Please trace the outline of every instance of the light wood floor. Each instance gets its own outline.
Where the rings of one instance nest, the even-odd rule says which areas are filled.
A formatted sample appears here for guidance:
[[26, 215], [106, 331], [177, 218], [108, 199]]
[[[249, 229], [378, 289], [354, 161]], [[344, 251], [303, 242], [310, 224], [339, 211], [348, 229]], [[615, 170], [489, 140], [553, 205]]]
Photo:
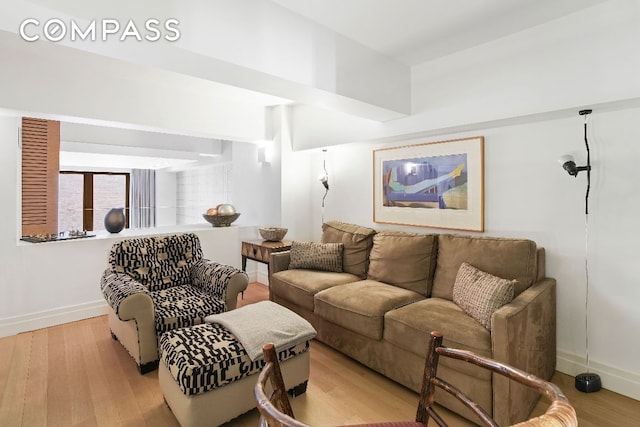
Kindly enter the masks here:
[[[111, 339], [105, 316], [94, 318], [0, 339], [0, 426], [179, 426], [163, 400], [155, 371], [143, 376], [139, 375], [133, 361], [119, 343]], [[311, 353], [311, 372], [308, 392], [291, 401], [297, 418], [317, 426], [390, 420], [414, 419], [417, 394], [377, 374], [319, 342], [313, 341]], [[577, 410], [580, 426], [640, 426], [640, 402], [606, 390], [586, 395], [575, 390], [572, 377], [557, 372], [552, 381], [560, 386]], [[267, 287], [252, 283], [239, 304], [244, 305], [267, 298]], [[258, 411], [254, 410], [230, 422], [227, 426], [256, 426], [258, 421]], [[449, 413], [444, 416], [454, 426], [469, 426], [468, 422]], [[542, 411], [543, 405], [539, 404], [534, 413]]]

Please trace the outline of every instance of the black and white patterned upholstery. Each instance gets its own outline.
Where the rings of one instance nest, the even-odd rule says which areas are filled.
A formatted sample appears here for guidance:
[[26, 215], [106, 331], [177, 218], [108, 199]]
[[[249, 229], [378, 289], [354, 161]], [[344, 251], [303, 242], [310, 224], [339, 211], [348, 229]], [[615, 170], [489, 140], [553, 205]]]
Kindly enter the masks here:
[[150, 294], [146, 287], [136, 281], [125, 273], [117, 273], [110, 270], [105, 270], [101, 280], [101, 290], [106, 301], [114, 310], [116, 314], [119, 314], [119, 308], [122, 301], [129, 296], [138, 293], [143, 293]]
[[[245, 350], [232, 333], [219, 324], [203, 324], [192, 327], [176, 329], [162, 335], [160, 342], [160, 358], [167, 368], [185, 395], [195, 395], [220, 387], [238, 380], [244, 377], [258, 373], [264, 367], [264, 360], [251, 361]], [[278, 357], [281, 362], [294, 357], [309, 350], [309, 341], [307, 341], [279, 352]]]
[[173, 286], [188, 284], [190, 280], [190, 272], [193, 265], [202, 259], [202, 251], [198, 237], [192, 233], [179, 234], [181, 235], [158, 236], [129, 239], [118, 242], [113, 245], [109, 258], [110, 271], [127, 274], [151, 291], [166, 289]]
[[205, 259], [202, 259], [193, 265], [191, 272], [191, 280], [193, 285], [207, 292], [212, 295], [222, 299], [226, 299], [226, 294], [227, 284], [231, 277], [238, 273], [238, 269], [228, 265], [216, 263]]
[[[158, 342], [161, 334], [173, 329], [201, 324], [206, 316], [227, 311], [227, 304], [232, 304], [238, 292], [246, 288], [248, 281], [247, 274], [232, 266], [217, 263], [204, 259], [199, 239], [194, 233], [127, 239], [114, 244], [109, 254], [108, 267], [102, 276], [100, 286], [104, 297], [114, 312], [109, 314], [111, 332], [135, 358], [142, 372], [158, 365]], [[129, 331], [136, 335], [134, 342]]]
[[210, 294], [190, 285], [179, 285], [170, 288], [150, 293], [155, 309], [155, 323], [158, 334], [174, 329], [191, 326], [204, 323], [204, 318], [209, 315], [226, 311], [226, 306], [224, 300], [215, 297]]

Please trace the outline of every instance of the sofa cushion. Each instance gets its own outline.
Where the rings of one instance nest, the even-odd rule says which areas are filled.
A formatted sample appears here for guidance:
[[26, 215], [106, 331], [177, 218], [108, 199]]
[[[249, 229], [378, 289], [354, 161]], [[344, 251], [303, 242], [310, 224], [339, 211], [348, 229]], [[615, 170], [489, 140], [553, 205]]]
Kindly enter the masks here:
[[320, 317], [342, 327], [373, 339], [381, 339], [383, 335], [383, 318], [387, 311], [424, 299], [423, 295], [406, 289], [370, 280], [364, 280], [327, 289], [315, 295], [315, 314]]
[[[459, 307], [451, 301], [433, 297], [387, 312], [384, 319], [384, 339], [395, 345], [420, 357], [424, 357], [427, 353], [429, 336], [432, 331], [439, 331], [443, 334], [445, 346], [472, 351], [477, 354], [486, 357], [492, 357], [491, 333], [479, 323], [469, 316]], [[490, 371], [459, 361], [448, 358], [441, 358], [439, 363], [478, 378], [488, 379], [491, 375]]]
[[437, 254], [437, 235], [422, 234], [388, 231], [379, 231], [373, 238], [373, 245], [370, 255], [370, 263], [367, 278], [401, 287], [428, 296], [431, 289], [433, 273], [434, 273]]
[[312, 269], [324, 271], [342, 272], [343, 252], [343, 243], [326, 243], [304, 242], [293, 241], [291, 245], [290, 254], [290, 260], [289, 269]]
[[358, 281], [358, 277], [352, 274], [346, 273], [325, 272], [312, 270], [297, 269], [295, 270], [284, 270], [273, 274], [270, 279], [269, 283], [270, 293], [274, 294], [283, 299], [293, 303], [311, 312], [314, 310], [314, 296], [318, 292], [335, 286]]
[[177, 285], [183, 285], [190, 282], [190, 267], [203, 257], [199, 239], [196, 234], [190, 233], [184, 234], [127, 239], [116, 243], [112, 246], [109, 257], [109, 264], [112, 271], [119, 273], [125, 273], [152, 291], [162, 290]]
[[181, 285], [150, 293], [155, 309], [154, 317], [156, 328], [158, 335], [164, 332], [178, 328], [191, 326], [203, 323], [206, 316], [213, 314], [221, 313], [226, 310], [225, 301], [215, 297], [199, 289], [189, 285]]
[[343, 271], [357, 276], [361, 279], [365, 279], [367, 272], [369, 260], [369, 255], [373, 242], [373, 235], [377, 232], [371, 228], [335, 221], [330, 221], [323, 224], [322, 243], [343, 243], [344, 247], [343, 254]]
[[453, 290], [453, 301], [467, 313], [486, 328], [491, 330], [491, 317], [494, 311], [513, 300], [514, 294], [514, 281], [501, 278], [482, 271], [465, 262], [461, 266], [457, 274]]
[[481, 270], [502, 278], [518, 280], [513, 290], [516, 296], [531, 285], [535, 281], [537, 268], [537, 254], [535, 242], [525, 239], [492, 238], [484, 237], [475, 237], [456, 235], [438, 235], [438, 255], [433, 287], [431, 296], [453, 300], [453, 288], [457, 273], [462, 263], [466, 262]]

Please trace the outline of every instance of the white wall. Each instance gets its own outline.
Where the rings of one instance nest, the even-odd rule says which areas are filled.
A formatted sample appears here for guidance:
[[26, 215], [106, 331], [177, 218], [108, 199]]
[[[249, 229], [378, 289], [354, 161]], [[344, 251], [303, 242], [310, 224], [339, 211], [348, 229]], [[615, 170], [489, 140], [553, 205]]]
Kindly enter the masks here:
[[233, 197], [236, 208], [242, 214], [237, 223], [244, 224], [255, 224], [261, 226], [280, 225], [280, 212], [279, 208], [280, 192], [279, 180], [280, 166], [279, 152], [275, 154], [270, 164], [258, 162], [258, 144], [244, 143], [233, 143]]
[[[106, 266], [108, 253], [112, 243], [116, 240], [149, 232], [149, 230], [125, 230], [117, 235], [102, 234], [98, 237], [73, 241], [33, 244], [17, 241], [20, 228], [18, 130], [20, 118], [0, 116], [0, 203], [3, 207], [3, 219], [0, 223], [0, 278], [0, 336], [7, 335], [98, 315], [104, 313], [104, 300], [99, 289], [99, 277]], [[205, 257], [221, 262], [240, 267], [240, 242], [243, 237], [255, 234], [255, 227], [244, 227], [214, 228], [205, 223], [197, 226], [165, 228], [154, 230], [158, 233], [193, 231], [199, 235]]]
[[[640, 39], [640, 3], [627, 0], [614, 0], [487, 44], [413, 67], [413, 115], [381, 124], [304, 106], [293, 107], [293, 143], [297, 150], [289, 161], [308, 161], [309, 154], [313, 165], [322, 164], [321, 146], [330, 145], [331, 187], [324, 217], [371, 226], [421, 232], [443, 231], [372, 223], [372, 151], [377, 148], [481, 135], [485, 137], [485, 235], [531, 238], [547, 250], [547, 275], [557, 279], [557, 369], [573, 375], [585, 371], [585, 291], [587, 283], [585, 268], [587, 237], [590, 294], [589, 309], [589, 349], [591, 368], [602, 376], [604, 387], [640, 400], [640, 343], [636, 338], [640, 320], [635, 303], [640, 297], [640, 275], [635, 268], [637, 252], [634, 248], [640, 229], [635, 212], [640, 206], [640, 194], [635, 187], [634, 168], [640, 161], [638, 117], [640, 113], [640, 54], [635, 41]], [[583, 119], [576, 112], [585, 107], [594, 107], [590, 120], [593, 167], [589, 227], [585, 225], [584, 207], [585, 175], [570, 178], [555, 161], [564, 153], [574, 154], [579, 164], [584, 164]], [[320, 207], [311, 203], [309, 233], [317, 240], [321, 234], [315, 225], [320, 217]], [[305, 192], [318, 201], [322, 193], [312, 178]]]
[[281, 148], [282, 169], [281, 196], [280, 204], [281, 212], [281, 225], [289, 229], [286, 239], [297, 240], [310, 240], [312, 236], [312, 224], [319, 224], [313, 220], [312, 201], [315, 186], [319, 186], [311, 159], [311, 152], [294, 152], [292, 147], [291, 122], [291, 107], [280, 107], [275, 110], [273, 119], [277, 124], [275, 131], [275, 140]]
[[[586, 161], [583, 137], [583, 118], [576, 114], [573, 118], [543, 121], [529, 124], [482, 129], [434, 138], [409, 139], [390, 144], [374, 144], [354, 143], [330, 148], [331, 189], [324, 218], [341, 220], [381, 229], [397, 229], [416, 232], [448, 232], [443, 230], [372, 223], [372, 151], [377, 148], [481, 135], [485, 137], [485, 232], [478, 235], [531, 238], [547, 250], [547, 276], [557, 278], [557, 328], [558, 370], [572, 374], [584, 371], [585, 341], [586, 235], [584, 208], [586, 177], [583, 172], [576, 178], [570, 177], [557, 162], [558, 156], [568, 153], [574, 155], [579, 166]], [[590, 295], [589, 326], [589, 347], [591, 367], [602, 375], [604, 387], [640, 399], [640, 341], [634, 339], [640, 327], [637, 302], [640, 298], [640, 275], [637, 270], [637, 237], [640, 233], [640, 225], [634, 212], [640, 209], [640, 197], [634, 176], [635, 165], [640, 164], [640, 127], [638, 120], [640, 108], [601, 113], [595, 111], [590, 118], [590, 141], [593, 167], [588, 234], [588, 250]], [[311, 210], [313, 221], [309, 226], [314, 238], [319, 239], [318, 221], [320, 208], [313, 203]], [[312, 165], [322, 165], [322, 153], [313, 149]], [[317, 183], [311, 180], [309, 186], [315, 200], [321, 196]], [[299, 152], [295, 155], [305, 160], [310, 152]]]

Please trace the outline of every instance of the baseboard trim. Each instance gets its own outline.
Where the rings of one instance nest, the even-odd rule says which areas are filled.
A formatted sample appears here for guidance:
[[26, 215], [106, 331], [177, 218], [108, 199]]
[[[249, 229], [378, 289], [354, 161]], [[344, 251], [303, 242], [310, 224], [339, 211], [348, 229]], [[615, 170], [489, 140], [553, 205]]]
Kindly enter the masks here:
[[0, 319], [0, 337], [4, 337], [14, 335], [23, 332], [31, 331], [98, 316], [106, 314], [106, 302], [102, 300], [91, 302], [45, 311], [7, 318]]
[[265, 284], [269, 283], [268, 282], [268, 273], [266, 269], [263, 270], [258, 268], [254, 269], [247, 268], [247, 270], [245, 271], [249, 278], [249, 283], [255, 282], [259, 282]]
[[248, 275], [248, 279], [249, 283], [255, 282], [258, 281], [257, 276], [258, 276], [256, 271], [250, 271], [248, 270], [244, 272]]
[[[603, 388], [604, 388], [640, 401], [640, 375], [590, 360], [590, 371], [596, 373], [600, 376]], [[587, 371], [585, 357], [562, 351], [557, 351], [556, 370], [569, 375], [574, 376]]]
[[256, 276], [256, 280], [255, 281], [263, 284], [268, 285], [269, 281], [268, 273], [265, 271], [258, 271]]

